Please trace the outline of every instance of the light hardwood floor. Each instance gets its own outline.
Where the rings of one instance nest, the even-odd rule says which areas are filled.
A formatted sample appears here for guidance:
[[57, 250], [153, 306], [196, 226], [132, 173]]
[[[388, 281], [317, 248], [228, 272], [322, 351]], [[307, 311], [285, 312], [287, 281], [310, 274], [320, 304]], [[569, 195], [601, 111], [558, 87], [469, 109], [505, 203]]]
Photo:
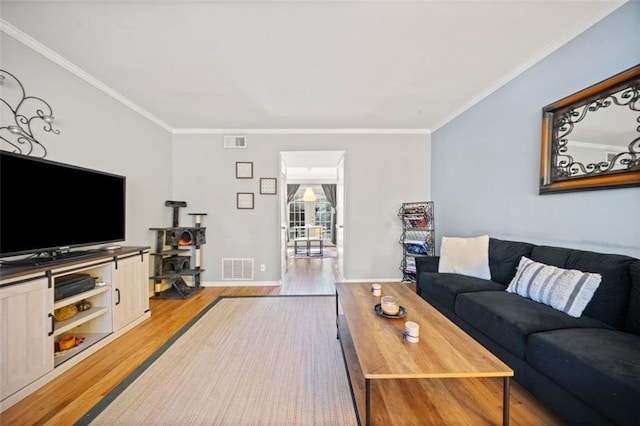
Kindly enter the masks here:
[[[185, 300], [150, 300], [151, 318], [92, 355], [13, 406], [0, 414], [0, 425], [71, 425], [80, 418], [200, 311], [207, 306], [219, 296], [271, 295], [280, 294], [335, 294], [335, 282], [342, 279], [335, 269], [335, 258], [326, 257], [309, 259], [297, 258], [290, 259], [289, 270], [280, 287], [209, 287]], [[521, 390], [515, 384], [511, 387], [525, 400], [516, 402], [531, 406], [532, 413], [541, 409], [537, 401]]]
[[186, 300], [150, 300], [151, 318], [92, 355], [24, 399], [0, 414], [0, 425], [66, 425], [73, 424], [104, 396], [127, 376], [192, 318], [219, 296], [235, 296], [289, 294], [335, 294], [335, 282], [341, 279], [335, 268], [335, 258], [328, 257], [304, 259], [292, 258], [289, 262], [289, 270], [280, 287], [208, 287]]

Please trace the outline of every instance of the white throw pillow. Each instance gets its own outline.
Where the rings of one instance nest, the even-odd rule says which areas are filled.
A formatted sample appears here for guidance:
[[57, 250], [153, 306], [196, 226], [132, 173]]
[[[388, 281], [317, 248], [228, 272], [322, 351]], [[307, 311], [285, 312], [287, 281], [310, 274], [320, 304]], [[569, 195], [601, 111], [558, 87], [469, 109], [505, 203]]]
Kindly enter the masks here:
[[578, 318], [591, 300], [601, 281], [601, 274], [583, 272], [578, 270], [561, 268], [536, 262], [522, 255], [516, 274], [507, 288], [507, 292], [514, 293], [552, 307], [569, 315]]
[[487, 234], [479, 237], [472, 238], [442, 237], [438, 272], [443, 273], [455, 273], [463, 275], [485, 279], [491, 279], [489, 265], [488, 254], [489, 238]]

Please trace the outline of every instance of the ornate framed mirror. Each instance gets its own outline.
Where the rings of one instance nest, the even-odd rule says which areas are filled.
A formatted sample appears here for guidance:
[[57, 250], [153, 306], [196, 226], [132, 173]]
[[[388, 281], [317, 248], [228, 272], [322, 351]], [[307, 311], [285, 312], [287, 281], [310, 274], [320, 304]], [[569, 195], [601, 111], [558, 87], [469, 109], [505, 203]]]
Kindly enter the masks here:
[[544, 194], [562, 191], [576, 191], [640, 186], [640, 64], [543, 108], [540, 181], [539, 193]]

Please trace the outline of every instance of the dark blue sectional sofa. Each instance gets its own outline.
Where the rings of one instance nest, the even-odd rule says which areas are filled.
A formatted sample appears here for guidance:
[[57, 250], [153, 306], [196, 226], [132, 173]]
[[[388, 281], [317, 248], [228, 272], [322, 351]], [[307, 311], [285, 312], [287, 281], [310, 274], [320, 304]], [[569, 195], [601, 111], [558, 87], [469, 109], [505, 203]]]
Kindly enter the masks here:
[[[423, 298], [515, 370], [515, 380], [569, 424], [614, 425], [640, 426], [640, 260], [622, 255], [606, 254], [489, 238], [489, 263], [491, 281], [450, 273], [437, 273], [439, 257], [416, 258], [417, 274], [416, 292]], [[575, 318], [553, 308], [505, 290], [514, 276], [522, 256], [557, 267], [601, 274], [602, 278], [600, 285], [580, 317]]]

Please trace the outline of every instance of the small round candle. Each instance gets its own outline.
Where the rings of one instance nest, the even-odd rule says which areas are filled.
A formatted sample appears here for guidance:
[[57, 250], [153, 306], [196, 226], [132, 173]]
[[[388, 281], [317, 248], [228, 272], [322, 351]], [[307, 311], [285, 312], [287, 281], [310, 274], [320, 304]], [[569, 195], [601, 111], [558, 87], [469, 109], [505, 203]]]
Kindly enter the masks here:
[[406, 332], [408, 336], [417, 337], [419, 337], [419, 326], [420, 325], [415, 322], [411, 321], [407, 321], [406, 323], [405, 321], [405, 332]]
[[381, 299], [381, 307], [383, 312], [388, 315], [397, 315], [399, 311], [399, 303], [398, 299], [394, 296], [383, 296]]
[[381, 285], [377, 283], [373, 283], [375, 284], [372, 284], [371, 293], [372, 291], [373, 296], [381, 296]]

